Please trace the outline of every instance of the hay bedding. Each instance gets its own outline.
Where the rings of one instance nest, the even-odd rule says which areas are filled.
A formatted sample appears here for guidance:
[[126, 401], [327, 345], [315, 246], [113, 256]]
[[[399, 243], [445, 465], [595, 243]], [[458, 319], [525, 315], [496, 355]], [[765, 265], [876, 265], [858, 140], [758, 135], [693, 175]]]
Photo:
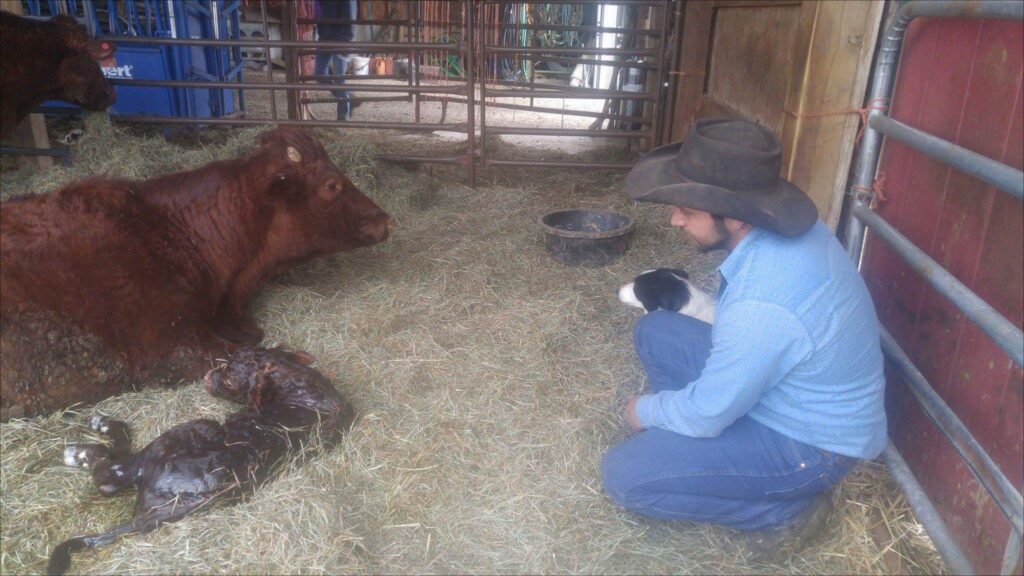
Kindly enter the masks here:
[[[883, 573], [888, 567], [869, 533], [882, 517], [906, 571], [940, 572], [942, 566], [879, 465], [867, 465], [841, 485], [834, 498], [841, 507], [823, 541], [784, 565], [753, 565], [728, 530], [694, 524], [654, 522], [620, 511], [602, 493], [598, 466], [603, 452], [626, 435], [618, 412], [625, 396], [642, 388], [644, 379], [630, 346], [637, 312], [616, 302], [617, 287], [649, 266], [685, 264], [698, 284], [713, 290], [719, 256], [698, 255], [667, 223], [663, 208], [630, 204], [620, 192], [622, 175], [599, 172], [507, 169], [488, 171], [477, 191], [464, 187], [462, 172], [442, 166], [433, 172], [382, 165], [372, 159], [376, 150], [423, 147], [423, 142], [385, 134], [322, 132], [328, 151], [360, 187], [396, 218], [397, 230], [386, 244], [314, 261], [279, 278], [262, 291], [255, 308], [268, 340], [307, 349], [361, 413], [353, 432], [340, 446], [305, 464], [291, 466], [244, 504], [212, 509], [146, 535], [129, 536], [108, 547], [76, 555], [73, 572], [112, 573]], [[61, 466], [63, 444], [87, 438], [85, 410], [2, 424], [0, 573], [39, 573], [52, 546], [69, 535], [102, 531], [129, 516], [132, 497], [99, 497], [87, 474]], [[3, 195], [45, 190], [92, 172], [143, 178], [233, 156], [250, 148], [257, 130], [217, 131], [207, 142], [176, 147], [155, 134], [136, 131], [91, 132], [78, 144], [76, 165], [47, 171], [9, 170], [2, 174]], [[570, 207], [621, 209], [637, 218], [638, 230], [632, 249], [618, 263], [595, 269], [563, 267], [546, 256], [534, 220], [545, 211]], [[234, 407], [206, 395], [197, 382], [172, 389], [150, 389], [103, 401], [96, 409], [133, 425], [138, 447], [175, 424], [198, 417], [224, 418]], [[503, 150], [503, 156], [534, 153]]]

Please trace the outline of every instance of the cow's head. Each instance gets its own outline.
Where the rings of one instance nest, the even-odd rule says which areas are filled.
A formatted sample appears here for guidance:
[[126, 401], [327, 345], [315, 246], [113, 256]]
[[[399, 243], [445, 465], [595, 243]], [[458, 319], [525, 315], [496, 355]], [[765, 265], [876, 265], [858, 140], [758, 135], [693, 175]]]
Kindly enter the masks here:
[[303, 130], [293, 127], [283, 126], [261, 135], [260, 148], [255, 155], [253, 169], [259, 171], [259, 178], [267, 182], [266, 191], [274, 205], [274, 213], [267, 240], [283, 258], [300, 258], [331, 253], [374, 244], [387, 239], [391, 226], [391, 217], [360, 191], [328, 157], [322, 145]]
[[90, 38], [87, 34], [85, 28], [77, 23], [74, 18], [66, 15], [59, 15], [50, 20], [57, 25], [58, 41], [66, 48], [57, 73], [57, 77], [61, 98], [90, 110], [103, 110], [115, 102], [116, 96], [114, 89], [106, 79], [99, 65], [99, 61], [108, 58], [113, 54], [115, 47], [108, 42]]

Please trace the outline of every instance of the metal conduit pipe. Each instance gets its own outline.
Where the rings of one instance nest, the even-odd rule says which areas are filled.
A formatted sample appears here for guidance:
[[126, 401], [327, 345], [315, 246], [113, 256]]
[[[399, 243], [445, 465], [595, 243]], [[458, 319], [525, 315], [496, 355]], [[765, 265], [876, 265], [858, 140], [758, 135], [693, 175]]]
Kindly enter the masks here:
[[1021, 495], [955, 414], [936, 392], [887, 330], [881, 327], [881, 337], [882, 349], [889, 358], [901, 371], [906, 378], [908, 387], [917, 399], [927, 415], [947, 438], [970, 468], [974, 475], [991, 496], [1017, 533], [1023, 531], [1022, 522], [1024, 515], [1024, 502]]
[[[327, 91], [329, 85], [309, 83], [224, 82], [204, 81], [148, 80], [110, 79], [109, 82], [114, 85], [139, 86], [143, 87], [214, 88], [267, 90], [296, 90]], [[465, 94], [468, 88], [464, 85], [448, 86], [397, 86], [345, 83], [345, 90], [352, 92], [423, 93]]]
[[953, 303], [971, 320], [980, 328], [1019, 366], [1024, 366], [1024, 333], [996, 310], [900, 233], [891, 225], [865, 205], [861, 204], [852, 207], [853, 215], [869, 226], [876, 235], [885, 242], [934, 288]]
[[889, 440], [882, 454], [882, 459], [905, 494], [912, 510], [927, 532], [952, 573], [960, 575], [975, 575], [976, 571], [951, 533], [948, 527], [893, 443]]
[[896, 139], [929, 156], [992, 185], [1019, 198], [1024, 199], [1024, 172], [925, 132], [914, 128], [883, 115], [879, 115], [869, 118], [869, 126], [885, 135]]
[[305, 120], [279, 119], [271, 122], [266, 119], [246, 118], [228, 118], [143, 116], [111, 116], [112, 121], [127, 123], [190, 125], [267, 126], [271, 124], [322, 127], [364, 128], [395, 129], [421, 131], [444, 131], [466, 133], [468, 128], [466, 123], [441, 124], [419, 124], [395, 122], [369, 122], [334, 120]]
[[[881, 100], [887, 102], [891, 95], [900, 53], [907, 26], [913, 18], [921, 16], [981, 18], [1024, 19], [1024, 3], [993, 0], [974, 1], [916, 0], [902, 5], [890, 19], [886, 27], [872, 74], [872, 84], [867, 98], [868, 104]], [[871, 201], [856, 193], [856, 189], [871, 189], [876, 172], [881, 146], [882, 134], [870, 126], [872, 117], [885, 115], [885, 111], [873, 106], [868, 113], [868, 123], [861, 141], [854, 172], [854, 180], [850, 193], [852, 197], [852, 207], [867, 206]], [[846, 248], [852, 259], [859, 265], [862, 251], [865, 230], [862, 222], [856, 218], [851, 218], [848, 223], [846, 235]]]

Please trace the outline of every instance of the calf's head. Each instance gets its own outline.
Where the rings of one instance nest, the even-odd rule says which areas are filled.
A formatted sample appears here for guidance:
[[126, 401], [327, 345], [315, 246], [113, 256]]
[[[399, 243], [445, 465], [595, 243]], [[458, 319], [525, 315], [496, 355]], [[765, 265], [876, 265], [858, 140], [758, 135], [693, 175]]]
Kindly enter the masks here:
[[57, 74], [57, 78], [61, 98], [90, 110], [103, 110], [115, 102], [116, 96], [114, 89], [105, 78], [98, 62], [110, 57], [114, 52], [115, 47], [108, 42], [90, 38], [83, 27], [70, 16], [61, 15], [50, 20], [55, 24], [59, 40], [65, 49]]
[[260, 381], [259, 376], [273, 366], [306, 366], [312, 363], [313, 357], [308, 353], [281, 348], [243, 348], [238, 351], [224, 364], [207, 372], [204, 379], [204, 386], [208, 393], [216, 397], [240, 404], [250, 404], [252, 400], [258, 400], [251, 397]]
[[259, 149], [253, 159], [262, 179], [269, 179], [268, 192], [274, 205], [274, 213], [267, 241], [283, 259], [327, 254], [374, 244], [385, 240], [390, 233], [391, 217], [358, 189], [328, 157], [322, 145], [300, 128], [283, 126], [261, 135]]

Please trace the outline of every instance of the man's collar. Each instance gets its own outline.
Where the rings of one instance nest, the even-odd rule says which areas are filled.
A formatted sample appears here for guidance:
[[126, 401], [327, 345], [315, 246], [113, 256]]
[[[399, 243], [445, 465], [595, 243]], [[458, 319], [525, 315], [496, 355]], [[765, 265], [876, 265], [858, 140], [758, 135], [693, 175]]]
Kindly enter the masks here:
[[719, 267], [719, 271], [726, 281], [731, 281], [747, 259], [754, 246], [764, 234], [769, 233], [759, 228], [753, 228], [746, 235], [729, 254]]

